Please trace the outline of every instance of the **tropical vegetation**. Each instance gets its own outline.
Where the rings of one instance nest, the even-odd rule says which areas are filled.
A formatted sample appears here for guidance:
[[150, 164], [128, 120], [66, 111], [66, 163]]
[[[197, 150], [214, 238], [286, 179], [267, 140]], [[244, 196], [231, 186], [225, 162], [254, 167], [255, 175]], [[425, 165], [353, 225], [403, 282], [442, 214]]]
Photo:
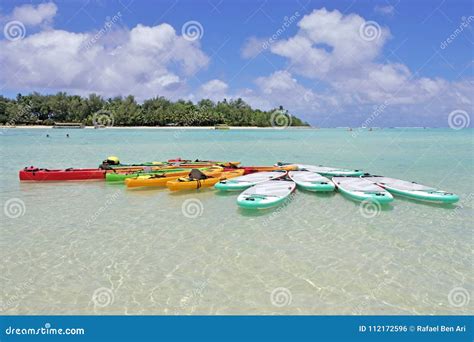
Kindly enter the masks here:
[[0, 95], [0, 123], [10, 125], [51, 125], [55, 123], [73, 122], [87, 125], [122, 126], [211, 126], [219, 124], [225, 124], [231, 126], [256, 126], [260, 127], [273, 126], [305, 126], [309, 125], [280, 107], [270, 111], [264, 111], [253, 108], [241, 99], [229, 100], [225, 99], [216, 103], [208, 99], [203, 99], [196, 103], [190, 101], [180, 100], [174, 102], [162, 97], [157, 97], [146, 100], [139, 104], [133, 96], [109, 98], [105, 99], [97, 94], [90, 94], [87, 98], [76, 95], [69, 95], [63, 92], [52, 95], [43, 95], [36, 93], [25, 95], [18, 94], [15, 99], [10, 99]]

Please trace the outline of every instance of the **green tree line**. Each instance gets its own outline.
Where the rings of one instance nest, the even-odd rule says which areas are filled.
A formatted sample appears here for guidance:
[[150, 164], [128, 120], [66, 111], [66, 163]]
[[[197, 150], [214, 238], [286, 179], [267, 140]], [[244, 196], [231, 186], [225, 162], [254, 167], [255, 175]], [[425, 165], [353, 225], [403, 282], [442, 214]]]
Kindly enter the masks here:
[[[281, 107], [270, 111], [265, 111], [254, 109], [240, 98], [228, 101], [225, 99], [216, 103], [208, 99], [203, 99], [196, 103], [190, 101], [180, 100], [174, 102], [162, 97], [157, 97], [146, 100], [141, 104], [137, 102], [133, 96], [109, 98], [105, 99], [97, 94], [90, 94], [87, 98], [76, 95], [69, 95], [63, 92], [52, 95], [43, 95], [36, 93], [25, 95], [18, 94], [15, 100], [0, 96], [0, 123], [12, 125], [51, 125], [55, 123], [70, 122], [82, 123], [88, 125], [112, 123], [116, 126], [163, 126], [167, 125], [186, 126], [212, 126], [218, 124], [226, 124], [232, 126], [256, 126], [263, 127], [275, 125], [307, 126], [307, 123], [290, 114]], [[106, 122], [102, 122], [106, 116], [110, 117]]]

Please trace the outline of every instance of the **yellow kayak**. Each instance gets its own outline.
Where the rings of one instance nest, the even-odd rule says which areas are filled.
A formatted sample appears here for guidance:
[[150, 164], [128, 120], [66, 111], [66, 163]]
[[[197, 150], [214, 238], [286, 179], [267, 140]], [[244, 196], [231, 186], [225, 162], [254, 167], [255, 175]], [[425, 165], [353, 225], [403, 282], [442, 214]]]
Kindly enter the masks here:
[[226, 171], [218, 173], [214, 175], [204, 179], [196, 179], [187, 177], [185, 178], [176, 178], [178, 179], [168, 181], [166, 184], [169, 190], [173, 191], [182, 190], [192, 190], [201, 188], [206, 187], [212, 187], [217, 183], [222, 180], [229, 179], [242, 176], [246, 170], [240, 169], [238, 170]]
[[[181, 177], [190, 175], [190, 170], [187, 171], [168, 173], [153, 174], [140, 176], [133, 178], [129, 178], [125, 180], [125, 183], [128, 188], [143, 187], [154, 187], [165, 186], [168, 181], [175, 180]], [[214, 166], [202, 171], [205, 175], [211, 177], [220, 174], [223, 170], [223, 168], [218, 166]]]

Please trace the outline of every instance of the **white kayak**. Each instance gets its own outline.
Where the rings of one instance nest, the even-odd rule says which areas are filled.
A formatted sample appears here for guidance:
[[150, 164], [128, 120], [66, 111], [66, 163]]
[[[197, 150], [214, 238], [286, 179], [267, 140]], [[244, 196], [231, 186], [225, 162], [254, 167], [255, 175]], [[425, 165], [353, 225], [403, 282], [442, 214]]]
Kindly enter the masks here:
[[277, 163], [276, 166], [293, 165], [297, 167], [301, 171], [309, 171], [317, 173], [324, 176], [359, 176], [364, 174], [364, 172], [360, 170], [355, 170], [324, 166], [320, 165], [319, 166], [313, 165], [300, 164], [286, 163]]
[[234, 178], [221, 181], [215, 185], [216, 189], [224, 191], [241, 191], [247, 188], [266, 181], [283, 177], [287, 175], [287, 171], [272, 171], [270, 172], [258, 172]]
[[305, 190], [311, 191], [320, 192], [334, 191], [335, 187], [333, 183], [327, 178], [317, 173], [308, 171], [290, 171], [288, 175], [290, 179], [294, 181], [297, 185], [299, 187]]
[[293, 181], [284, 180], [280, 180], [272, 180], [257, 184], [249, 188], [240, 194], [237, 199], [237, 204], [241, 207], [249, 209], [266, 209], [280, 204], [286, 200], [295, 189], [296, 185]]
[[333, 177], [332, 180], [336, 186], [339, 191], [352, 199], [359, 201], [366, 201], [377, 202], [381, 204], [387, 203], [393, 201], [393, 196], [386, 190], [370, 181], [363, 178], [355, 177]]
[[394, 194], [399, 195], [418, 200], [442, 203], [456, 203], [460, 198], [455, 194], [440, 190], [436, 188], [423, 185], [413, 182], [406, 181], [387, 177], [369, 175], [367, 176], [363, 176], [363, 179], [370, 181], [384, 188]]

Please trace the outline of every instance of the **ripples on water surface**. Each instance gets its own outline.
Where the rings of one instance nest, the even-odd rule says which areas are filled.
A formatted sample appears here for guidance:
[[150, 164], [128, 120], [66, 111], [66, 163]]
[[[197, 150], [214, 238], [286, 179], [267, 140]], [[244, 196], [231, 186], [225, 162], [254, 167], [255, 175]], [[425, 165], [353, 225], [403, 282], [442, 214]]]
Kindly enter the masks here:
[[[472, 269], [473, 177], [472, 130], [459, 131], [438, 129], [418, 130], [387, 129], [360, 133], [356, 138], [344, 130], [160, 130], [117, 129], [95, 130], [7, 129], [1, 134], [1, 204], [18, 197], [26, 205], [19, 218], [10, 218], [3, 212], [0, 234], [0, 292], [1, 310], [7, 314], [380, 314], [472, 314]], [[96, 182], [79, 183], [19, 184], [17, 171], [28, 164], [43, 167], [94, 167], [110, 154], [118, 155], [123, 163], [162, 160], [179, 156], [186, 158], [241, 160], [245, 165], [263, 165], [286, 161], [354, 168], [431, 185], [459, 194], [462, 201], [452, 206], [421, 204], [399, 198], [372, 219], [362, 216], [358, 204], [337, 194], [319, 195], [299, 191], [291, 202], [276, 211], [252, 213], [236, 208], [236, 194], [218, 194], [212, 190], [171, 194], [167, 190], [127, 191], [123, 186]], [[185, 217], [182, 203], [188, 204]]]

